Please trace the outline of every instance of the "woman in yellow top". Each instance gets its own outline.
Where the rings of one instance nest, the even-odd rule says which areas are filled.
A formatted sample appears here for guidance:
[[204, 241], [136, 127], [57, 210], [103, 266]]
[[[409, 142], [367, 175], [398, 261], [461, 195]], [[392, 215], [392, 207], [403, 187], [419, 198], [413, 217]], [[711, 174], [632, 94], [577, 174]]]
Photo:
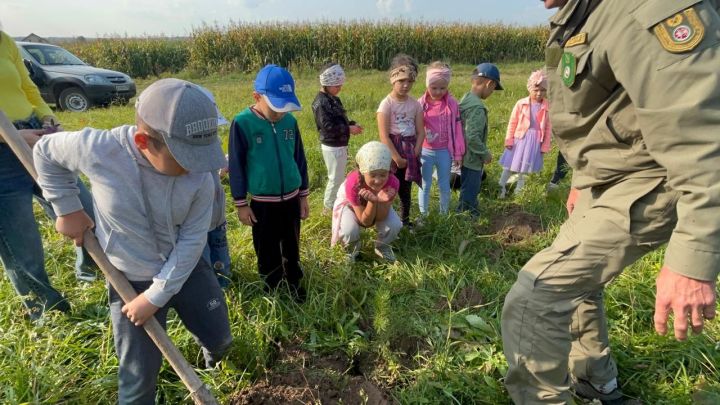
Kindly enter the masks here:
[[[26, 297], [24, 301], [32, 319], [37, 319], [45, 309], [56, 309], [64, 312], [69, 310], [69, 304], [61, 294], [52, 287], [45, 270], [42, 240], [33, 214], [32, 197], [36, 197], [49, 216], [54, 217], [54, 213], [48, 202], [43, 199], [40, 190], [9, 147], [0, 137], [0, 258], [9, 278], [19, 295]], [[14, 40], [0, 28], [0, 109], [6, 114], [28, 143], [32, 147], [42, 134], [54, 132], [60, 128], [56, 119], [31, 79]], [[87, 281], [94, 279], [91, 258], [78, 247], [76, 265], [76, 276]], [[78, 181], [81, 188], [80, 198], [86, 210], [92, 215], [92, 199], [87, 189]]]

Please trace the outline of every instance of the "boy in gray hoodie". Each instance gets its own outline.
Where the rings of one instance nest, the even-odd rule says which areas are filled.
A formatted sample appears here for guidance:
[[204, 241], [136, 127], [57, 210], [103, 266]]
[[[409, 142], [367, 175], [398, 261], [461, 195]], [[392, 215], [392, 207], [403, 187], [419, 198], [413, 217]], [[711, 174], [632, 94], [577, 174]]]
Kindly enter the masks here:
[[[214, 105], [197, 85], [177, 79], [163, 79], [154, 83], [141, 93], [136, 104], [136, 126], [123, 126], [108, 130], [84, 129], [77, 132], [65, 132], [43, 137], [33, 149], [39, 183], [58, 216], [55, 228], [81, 245], [84, 231], [94, 226], [96, 235], [110, 262], [124, 273], [139, 295], [131, 302], [124, 304], [115, 290], [109, 285], [109, 297], [116, 352], [119, 358], [119, 404], [153, 404], [162, 356], [141, 325], [153, 315], [165, 326], [168, 309], [173, 308], [201, 346], [208, 367], [215, 366], [232, 342], [225, 298], [212, 269], [200, 258], [207, 241], [207, 234], [211, 221], [214, 187], [211, 173], [226, 165], [217, 132], [217, 113]], [[96, 224], [83, 212], [74, 178], [78, 171], [88, 176], [93, 192]]]

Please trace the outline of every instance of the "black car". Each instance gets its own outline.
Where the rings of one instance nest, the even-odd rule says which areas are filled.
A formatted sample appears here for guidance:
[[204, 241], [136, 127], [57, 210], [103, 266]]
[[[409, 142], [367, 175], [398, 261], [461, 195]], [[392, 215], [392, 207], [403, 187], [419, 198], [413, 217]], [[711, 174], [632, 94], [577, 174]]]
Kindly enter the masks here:
[[77, 112], [84, 111], [94, 105], [104, 106], [114, 102], [125, 105], [136, 93], [136, 86], [132, 79], [124, 73], [98, 68], [88, 65], [71, 53], [60, 47], [47, 44], [24, 42], [17, 42], [21, 55], [33, 81], [38, 87], [43, 98], [46, 102], [56, 104], [60, 109]]

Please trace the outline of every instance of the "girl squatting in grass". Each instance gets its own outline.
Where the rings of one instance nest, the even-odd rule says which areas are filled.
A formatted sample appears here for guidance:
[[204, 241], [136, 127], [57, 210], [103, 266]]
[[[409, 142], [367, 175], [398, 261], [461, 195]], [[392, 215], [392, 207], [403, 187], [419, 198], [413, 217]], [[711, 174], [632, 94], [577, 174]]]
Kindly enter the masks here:
[[348, 146], [350, 135], [355, 135], [363, 132], [363, 128], [348, 118], [342, 102], [338, 96], [346, 79], [345, 73], [339, 64], [331, 63], [324, 66], [319, 77], [321, 89], [312, 103], [312, 108], [320, 139], [322, 156], [328, 173], [328, 180], [325, 190], [323, 203], [324, 207], [323, 213], [329, 212], [333, 207], [333, 203], [345, 174], [348, 155]]
[[551, 144], [551, 125], [549, 117], [549, 104], [546, 98], [547, 86], [547, 79], [545, 73], [541, 70], [536, 70], [530, 76], [527, 83], [529, 96], [519, 100], [514, 106], [509, 120], [505, 142], [505, 150], [499, 161], [504, 169], [499, 182], [501, 189], [499, 198], [506, 198], [506, 185], [512, 172], [519, 173], [515, 193], [519, 193], [524, 187], [526, 174], [540, 171], [542, 167], [544, 154], [550, 150]]
[[397, 193], [400, 183], [398, 179], [390, 172], [392, 157], [389, 149], [383, 143], [372, 141], [361, 147], [356, 156], [357, 169], [349, 173], [346, 179], [340, 187], [334, 207], [332, 223], [332, 237], [331, 244], [335, 245], [340, 240], [346, 248], [349, 261], [354, 262], [360, 251], [360, 229], [375, 226], [377, 233], [377, 238], [375, 242], [375, 253], [382, 258], [389, 261], [395, 261], [395, 255], [390, 245], [397, 237], [402, 227], [402, 222], [392, 207], [392, 203]]
[[401, 203], [401, 217], [404, 225], [410, 226], [411, 186], [414, 181], [421, 187], [420, 161], [419, 157], [425, 136], [422, 108], [419, 102], [410, 96], [410, 92], [417, 76], [417, 64], [413, 58], [407, 55], [399, 54], [392, 59], [390, 71], [390, 81], [392, 85], [392, 89], [389, 95], [381, 101], [377, 111], [377, 119], [380, 140], [389, 148], [392, 158], [394, 172], [400, 183], [398, 192]]
[[433, 169], [437, 169], [437, 181], [440, 192], [440, 211], [443, 215], [448, 213], [450, 200], [450, 183], [451, 165], [460, 166], [465, 149], [463, 131], [458, 102], [448, 91], [451, 77], [451, 71], [448, 65], [440, 61], [429, 64], [426, 76], [426, 91], [419, 101], [422, 107], [426, 136], [422, 144], [421, 161], [422, 187], [418, 192], [419, 209], [422, 215], [427, 215], [429, 210], [430, 190], [432, 185]]

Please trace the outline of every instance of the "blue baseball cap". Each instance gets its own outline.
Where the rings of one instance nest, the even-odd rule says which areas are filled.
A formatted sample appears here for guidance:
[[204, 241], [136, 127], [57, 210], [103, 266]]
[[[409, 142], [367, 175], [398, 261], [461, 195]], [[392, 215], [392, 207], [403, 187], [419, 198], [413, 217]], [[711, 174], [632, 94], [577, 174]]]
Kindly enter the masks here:
[[477, 65], [475, 69], [477, 72], [475, 76], [478, 77], [485, 77], [494, 80], [496, 83], [496, 90], [504, 90], [500, 82], [500, 74], [499, 70], [495, 64], [489, 63], [482, 63]]
[[288, 112], [301, 110], [301, 105], [295, 93], [295, 83], [290, 73], [285, 69], [274, 64], [269, 64], [262, 68], [257, 75], [254, 84], [254, 89], [257, 93], [261, 94], [272, 110], [278, 112]]

